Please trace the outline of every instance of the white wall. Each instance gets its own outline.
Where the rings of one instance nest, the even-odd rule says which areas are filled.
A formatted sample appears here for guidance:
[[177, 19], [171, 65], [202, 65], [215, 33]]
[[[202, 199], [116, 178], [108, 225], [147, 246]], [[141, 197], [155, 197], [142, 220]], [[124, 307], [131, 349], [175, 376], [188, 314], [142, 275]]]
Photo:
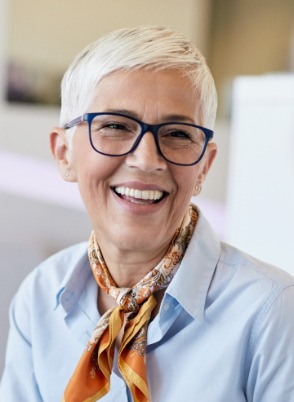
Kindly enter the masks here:
[[253, 255], [277, 265], [294, 275], [294, 250], [293, 246], [294, 238], [294, 102], [294, 74], [277, 74], [254, 77], [241, 77], [235, 80], [232, 103], [233, 111], [231, 131], [231, 145], [227, 205], [227, 227], [226, 240]]

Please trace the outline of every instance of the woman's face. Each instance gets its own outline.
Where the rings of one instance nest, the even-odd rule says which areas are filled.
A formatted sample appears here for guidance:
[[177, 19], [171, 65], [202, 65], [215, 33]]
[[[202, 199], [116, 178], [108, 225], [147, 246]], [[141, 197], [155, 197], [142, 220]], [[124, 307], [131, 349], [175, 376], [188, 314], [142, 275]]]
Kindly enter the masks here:
[[[209, 144], [206, 154], [199, 164], [189, 167], [172, 165], [165, 160], [158, 154], [152, 133], [145, 134], [136, 150], [125, 157], [112, 157], [101, 155], [94, 151], [89, 142], [87, 124], [82, 124], [77, 127], [73, 142], [73, 160], [71, 168], [79, 186], [80, 192], [91, 219], [99, 244], [109, 250], [125, 252], [151, 252], [160, 254], [168, 245], [176, 230], [180, 225], [197, 183], [202, 183], [216, 153], [216, 144]], [[201, 124], [199, 112], [199, 102], [191, 87], [189, 80], [176, 70], [167, 70], [160, 72], [142, 70], [127, 72], [116, 72], [104, 78], [97, 86], [96, 95], [88, 112], [119, 112], [128, 114], [150, 124], [160, 123], [180, 119], [181, 121]], [[118, 188], [144, 191], [144, 199], [119, 194]], [[161, 200], [155, 202], [152, 198], [152, 191], [156, 191]]]

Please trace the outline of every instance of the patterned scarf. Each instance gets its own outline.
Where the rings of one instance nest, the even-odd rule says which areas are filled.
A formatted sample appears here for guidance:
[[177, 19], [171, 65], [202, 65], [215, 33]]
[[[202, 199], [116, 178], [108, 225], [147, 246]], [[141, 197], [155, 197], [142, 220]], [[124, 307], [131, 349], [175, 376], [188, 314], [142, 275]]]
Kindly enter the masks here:
[[146, 345], [148, 324], [153, 310], [157, 304], [153, 293], [168, 286], [173, 277], [174, 273], [182, 259], [193, 233], [197, 220], [197, 211], [190, 205], [180, 228], [177, 230], [166, 254], [159, 264], [132, 288], [118, 288], [112, 278], [104, 261], [94, 233], [91, 234], [88, 251], [90, 263], [94, 276], [100, 288], [115, 299], [117, 306], [107, 311], [100, 319], [93, 333], [73, 375], [68, 384], [63, 397], [63, 402], [94, 402], [102, 398], [110, 390], [110, 377], [112, 370], [114, 355], [114, 350], [116, 338], [123, 326], [126, 318], [122, 341], [118, 353], [118, 368], [132, 394], [134, 402], [150, 402], [146, 371]]

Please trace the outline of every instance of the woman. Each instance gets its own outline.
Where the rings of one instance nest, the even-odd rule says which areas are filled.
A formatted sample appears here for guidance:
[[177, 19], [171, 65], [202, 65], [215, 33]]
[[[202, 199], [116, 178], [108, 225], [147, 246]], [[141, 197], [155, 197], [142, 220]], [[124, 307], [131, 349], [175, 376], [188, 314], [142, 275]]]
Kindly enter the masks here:
[[10, 319], [11, 325], [6, 364], [1, 386], [1, 400], [12, 401], [76, 402], [101, 400], [115, 402], [133, 401], [172, 402], [184, 401], [219, 402], [253, 401], [257, 402], [294, 401], [293, 360], [294, 321], [291, 312], [294, 299], [294, 280], [286, 273], [254, 259], [227, 245], [221, 244], [200, 211], [190, 203], [191, 197], [199, 193], [217, 152], [212, 130], [216, 112], [216, 93], [212, 77], [203, 57], [197, 49], [181, 35], [164, 27], [147, 27], [117, 30], [87, 47], [70, 66], [63, 79], [60, 127], [54, 128], [50, 134], [51, 149], [62, 177], [68, 181], [77, 182], [93, 226], [89, 242], [65, 250], [47, 260], [27, 278], [12, 303]]

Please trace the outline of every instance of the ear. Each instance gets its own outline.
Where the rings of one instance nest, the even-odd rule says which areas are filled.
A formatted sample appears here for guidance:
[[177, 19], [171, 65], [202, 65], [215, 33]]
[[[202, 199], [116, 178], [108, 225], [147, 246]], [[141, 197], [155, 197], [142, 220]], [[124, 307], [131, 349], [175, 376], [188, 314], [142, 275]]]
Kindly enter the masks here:
[[75, 182], [77, 178], [76, 179], [76, 174], [74, 168], [70, 150], [67, 137], [64, 129], [54, 127], [50, 134], [50, 148], [54, 158], [57, 164], [58, 169], [62, 177], [66, 181]]
[[204, 156], [200, 163], [201, 163], [201, 166], [195, 186], [194, 190], [193, 195], [194, 196], [198, 195], [201, 191], [203, 183], [210, 169], [217, 154], [217, 146], [215, 143], [211, 142], [209, 143], [208, 143], [206, 151]]

